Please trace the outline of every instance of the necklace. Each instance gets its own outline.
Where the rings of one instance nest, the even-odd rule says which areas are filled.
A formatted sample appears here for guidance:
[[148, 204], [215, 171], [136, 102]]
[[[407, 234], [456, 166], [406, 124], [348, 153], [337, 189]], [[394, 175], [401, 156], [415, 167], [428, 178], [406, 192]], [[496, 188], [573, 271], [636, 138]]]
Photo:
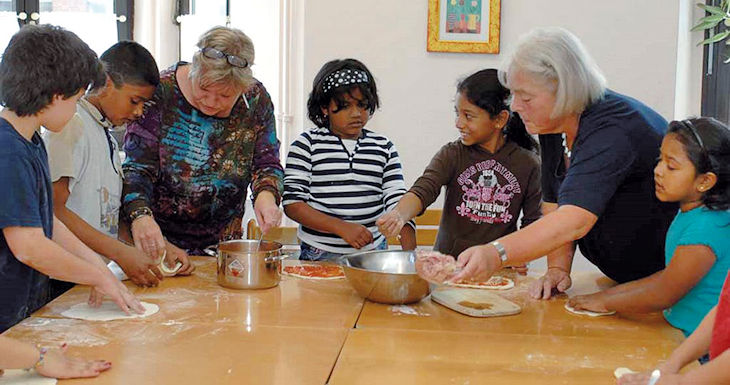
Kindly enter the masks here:
[[564, 152], [565, 155], [569, 158], [571, 157], [572, 151], [568, 148], [566, 132], [561, 134], [562, 140], [562, 144]]

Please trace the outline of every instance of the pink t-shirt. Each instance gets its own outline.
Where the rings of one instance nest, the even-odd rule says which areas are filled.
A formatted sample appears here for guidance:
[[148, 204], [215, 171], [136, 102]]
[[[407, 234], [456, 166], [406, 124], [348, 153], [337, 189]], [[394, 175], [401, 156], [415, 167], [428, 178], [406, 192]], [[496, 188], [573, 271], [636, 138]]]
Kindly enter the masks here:
[[730, 274], [729, 272], [724, 284], [717, 307], [717, 310], [715, 319], [710, 347], [710, 358], [714, 359], [730, 348]]

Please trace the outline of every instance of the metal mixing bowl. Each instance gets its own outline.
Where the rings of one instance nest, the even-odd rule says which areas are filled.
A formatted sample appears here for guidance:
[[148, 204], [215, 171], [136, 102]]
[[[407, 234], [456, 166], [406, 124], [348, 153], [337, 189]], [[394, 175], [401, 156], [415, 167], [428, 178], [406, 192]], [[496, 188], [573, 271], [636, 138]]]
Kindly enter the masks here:
[[375, 302], [390, 304], [400, 304], [417, 302], [429, 294], [430, 290], [428, 282], [418, 276], [415, 269], [416, 254], [412, 251], [382, 251], [378, 250], [351, 254], [343, 256], [340, 260], [348, 281], [361, 296]]

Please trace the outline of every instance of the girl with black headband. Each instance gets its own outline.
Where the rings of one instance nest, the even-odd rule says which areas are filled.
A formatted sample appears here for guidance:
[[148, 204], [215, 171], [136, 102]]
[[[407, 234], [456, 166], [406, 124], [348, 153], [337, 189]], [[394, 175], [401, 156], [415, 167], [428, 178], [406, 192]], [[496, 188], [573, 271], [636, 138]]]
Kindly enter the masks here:
[[[375, 224], [376, 219], [396, 205], [406, 190], [398, 153], [389, 139], [364, 127], [379, 105], [376, 84], [372, 75], [365, 65], [353, 58], [327, 62], [315, 77], [307, 105], [309, 118], [317, 127], [300, 135], [291, 145], [287, 159], [285, 173], [283, 203], [287, 216], [301, 224], [298, 233], [301, 243], [300, 260], [327, 260], [360, 250], [387, 249], [387, 242]], [[412, 223], [401, 231], [401, 244], [404, 249], [415, 249], [415, 231]]]
[[540, 218], [541, 189], [540, 184], [540, 167], [536, 142], [527, 132], [519, 116], [513, 115], [507, 105], [510, 92], [498, 81], [497, 69], [485, 69], [472, 74], [458, 83], [455, 104], [455, 127], [459, 134], [459, 139], [445, 145], [436, 153], [427, 167], [395, 209], [378, 220], [379, 229], [387, 236], [397, 234], [405, 223], [421, 213], [438, 198], [443, 185], [447, 188], [438, 235], [433, 249], [445, 254], [456, 256], [469, 247], [494, 240], [516, 230], [520, 212], [524, 213], [521, 225], [526, 226]]
[[666, 268], [645, 278], [623, 284], [595, 294], [573, 297], [568, 304], [576, 308], [591, 311], [648, 312], [664, 310], [664, 317], [687, 336], [696, 329], [704, 317], [718, 301], [725, 277], [730, 267], [730, 181], [730, 129], [713, 118], [698, 118], [671, 122], [667, 134], [662, 141], [660, 157], [654, 171], [656, 197], [665, 202], [679, 202], [680, 209], [670, 226], [666, 236], [665, 249]]

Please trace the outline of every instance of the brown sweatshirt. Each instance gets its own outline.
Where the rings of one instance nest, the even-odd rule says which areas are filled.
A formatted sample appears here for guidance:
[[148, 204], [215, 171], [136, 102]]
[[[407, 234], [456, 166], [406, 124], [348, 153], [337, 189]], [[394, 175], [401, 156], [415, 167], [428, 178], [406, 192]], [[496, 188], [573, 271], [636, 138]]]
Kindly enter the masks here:
[[484, 244], [517, 230], [517, 223], [521, 209], [524, 214], [521, 226], [525, 226], [540, 218], [541, 198], [540, 167], [538, 155], [508, 140], [494, 155], [477, 145], [465, 146], [459, 141], [454, 141], [443, 146], [433, 158], [421, 177], [418, 178], [410, 190], [421, 200], [424, 210], [435, 201], [439, 194], [442, 186], [446, 186], [446, 196], [434, 250], [456, 257], [467, 248], [479, 244]]

